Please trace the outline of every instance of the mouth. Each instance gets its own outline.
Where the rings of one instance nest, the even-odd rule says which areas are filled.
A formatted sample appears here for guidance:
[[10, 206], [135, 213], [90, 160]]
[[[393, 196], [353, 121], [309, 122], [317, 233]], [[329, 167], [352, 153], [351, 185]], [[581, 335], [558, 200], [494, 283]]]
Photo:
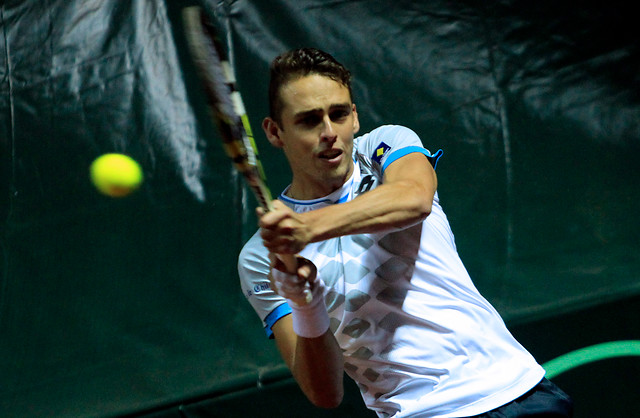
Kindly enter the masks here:
[[329, 149], [318, 153], [318, 157], [321, 159], [325, 160], [330, 161], [334, 160], [340, 157], [343, 153], [343, 151], [339, 149]]

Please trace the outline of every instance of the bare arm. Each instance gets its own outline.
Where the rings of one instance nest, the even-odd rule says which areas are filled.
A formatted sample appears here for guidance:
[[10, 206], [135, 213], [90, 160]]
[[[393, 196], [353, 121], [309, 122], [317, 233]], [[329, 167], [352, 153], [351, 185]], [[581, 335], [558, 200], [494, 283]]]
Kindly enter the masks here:
[[437, 179], [434, 171], [426, 156], [420, 153], [411, 153], [392, 163], [385, 171], [383, 184], [349, 202], [299, 214], [293, 212], [280, 202], [275, 202], [276, 210], [266, 214], [261, 219], [262, 237], [266, 246], [270, 251], [278, 253], [296, 253], [302, 250], [308, 243], [320, 241], [335, 237], [359, 233], [373, 233], [391, 229], [398, 229], [412, 225], [425, 219], [430, 213], [434, 195], [437, 187]]
[[343, 396], [343, 360], [341, 351], [333, 335], [329, 330], [319, 337], [315, 338], [304, 338], [298, 336], [293, 332], [291, 314], [276, 322], [272, 328], [278, 348], [283, 358], [303, 392], [314, 405], [325, 408], [335, 408], [341, 403]]

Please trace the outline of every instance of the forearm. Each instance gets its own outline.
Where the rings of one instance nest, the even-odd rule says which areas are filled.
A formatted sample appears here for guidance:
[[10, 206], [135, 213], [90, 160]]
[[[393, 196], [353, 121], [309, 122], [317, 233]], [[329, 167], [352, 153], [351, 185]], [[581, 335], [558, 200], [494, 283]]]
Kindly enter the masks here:
[[308, 244], [342, 236], [360, 233], [373, 233], [408, 227], [425, 219], [430, 213], [437, 184], [435, 172], [424, 155], [420, 153], [412, 153], [390, 164], [385, 171], [383, 183], [372, 190], [362, 194], [348, 202], [329, 206], [302, 213], [295, 213], [281, 202], [274, 202], [274, 209], [268, 213], [259, 213], [261, 232], [264, 244], [271, 252], [279, 254], [297, 254]]
[[304, 394], [314, 405], [325, 408], [332, 408], [339, 405], [343, 397], [343, 362], [342, 353], [332, 333], [328, 330], [320, 336], [315, 338], [306, 338], [297, 336], [293, 331], [291, 314], [276, 322], [273, 328], [277, 345], [284, 360]]
[[[277, 293], [286, 298], [291, 308], [292, 312], [275, 323], [272, 328], [280, 353], [302, 390], [312, 403], [320, 407], [331, 408], [339, 405], [343, 396], [343, 365], [342, 352], [330, 329], [330, 321], [324, 299], [325, 284], [317, 275], [317, 270], [311, 262], [301, 257], [297, 257], [298, 267], [296, 274], [285, 273], [274, 267], [270, 273], [270, 280]], [[306, 291], [310, 291], [310, 298], [302, 297]]]
[[393, 229], [401, 229], [415, 224], [425, 219], [430, 214], [435, 187], [426, 188], [424, 185], [410, 181], [399, 181], [392, 184], [382, 184], [375, 189], [345, 203], [331, 206], [301, 214], [308, 228], [309, 236], [309, 242], [316, 242], [340, 236], [361, 233], [373, 233]]
[[307, 397], [314, 405], [325, 408], [335, 408], [341, 403], [343, 396], [343, 360], [341, 351], [332, 333], [328, 331], [323, 335], [316, 338], [308, 338], [298, 337], [291, 367], [292, 374]]

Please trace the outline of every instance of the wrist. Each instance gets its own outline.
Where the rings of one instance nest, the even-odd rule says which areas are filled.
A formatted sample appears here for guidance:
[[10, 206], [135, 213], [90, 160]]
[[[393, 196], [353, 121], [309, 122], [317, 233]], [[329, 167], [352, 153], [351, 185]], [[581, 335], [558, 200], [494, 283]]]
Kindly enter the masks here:
[[[322, 228], [326, 228], [331, 222], [322, 222], [322, 214], [326, 208], [322, 208], [306, 212], [300, 214], [304, 220], [304, 224], [306, 228], [305, 235], [306, 235], [305, 240], [307, 244], [324, 240], [325, 230]], [[320, 214], [318, 213], [320, 210]]]
[[330, 321], [324, 298], [324, 284], [321, 279], [316, 279], [313, 285], [312, 298], [310, 302], [304, 305], [291, 304], [293, 329], [295, 334], [301, 337], [308, 338], [315, 338], [321, 336], [329, 329]]

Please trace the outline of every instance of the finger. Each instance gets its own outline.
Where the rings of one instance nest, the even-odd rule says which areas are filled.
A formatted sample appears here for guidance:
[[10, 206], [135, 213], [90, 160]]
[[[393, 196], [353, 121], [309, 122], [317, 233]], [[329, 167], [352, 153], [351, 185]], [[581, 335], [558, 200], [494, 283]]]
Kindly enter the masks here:
[[294, 242], [293, 238], [290, 235], [282, 234], [278, 231], [266, 229], [261, 229], [260, 234], [264, 246], [273, 252], [279, 253], [282, 246], [283, 247], [291, 247]]
[[302, 278], [306, 281], [310, 283], [314, 282], [317, 276], [317, 269], [313, 263], [306, 259], [302, 257], [297, 257], [298, 263], [298, 276]]
[[261, 228], [260, 231], [260, 235], [265, 243], [270, 242], [276, 239], [277, 235], [274, 231], [269, 229]]
[[272, 200], [272, 207], [270, 211], [264, 213], [264, 220], [265, 224], [276, 224], [281, 222], [281, 221], [291, 217], [293, 213], [291, 209], [286, 205], [282, 202], [278, 200]]
[[292, 247], [290, 243], [286, 240], [280, 238], [272, 239], [263, 239], [263, 246], [270, 252], [278, 254], [294, 254], [291, 249]]
[[259, 226], [264, 229], [275, 229], [281, 227], [280, 223], [284, 220], [288, 218], [289, 214], [287, 212], [274, 210], [264, 213], [259, 219]]
[[278, 259], [275, 253], [269, 252], [268, 256], [270, 261], [270, 267], [275, 268], [278, 261]]
[[275, 243], [271, 243], [267, 248], [271, 251], [275, 253], [283, 255], [287, 254], [288, 255], [292, 255], [298, 253], [299, 251], [298, 249], [299, 247], [289, 242], [285, 242]]
[[285, 203], [277, 199], [275, 200], [273, 200], [272, 205], [275, 211], [276, 210], [285, 210], [289, 211], [290, 209]]

